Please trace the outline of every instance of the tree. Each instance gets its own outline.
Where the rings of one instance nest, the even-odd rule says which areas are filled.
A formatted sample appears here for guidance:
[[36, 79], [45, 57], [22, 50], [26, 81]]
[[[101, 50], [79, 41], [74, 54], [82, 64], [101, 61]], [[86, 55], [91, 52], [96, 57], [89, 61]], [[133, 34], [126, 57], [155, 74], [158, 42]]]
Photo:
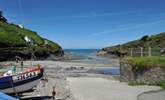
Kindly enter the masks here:
[[149, 37], [150, 36], [146, 35], [144, 36], [139, 40], [146, 41], [147, 41]]
[[0, 21], [7, 23], [7, 19], [3, 16], [3, 12], [1, 10], [0, 13]]

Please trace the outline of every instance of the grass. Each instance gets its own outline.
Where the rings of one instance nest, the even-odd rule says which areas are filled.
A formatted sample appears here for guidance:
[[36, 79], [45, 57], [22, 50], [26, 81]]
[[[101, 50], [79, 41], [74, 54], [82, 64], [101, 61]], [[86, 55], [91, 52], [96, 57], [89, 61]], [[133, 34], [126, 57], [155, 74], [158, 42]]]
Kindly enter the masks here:
[[0, 40], [1, 40], [0, 43], [5, 45], [6, 43], [6, 46], [26, 46], [26, 44], [24, 40], [24, 37], [27, 36], [28, 36], [33, 39], [33, 40], [36, 44], [40, 45], [44, 44], [44, 40], [35, 32], [31, 31], [27, 29], [22, 29], [17, 26], [13, 24], [11, 24], [0, 22], [0, 37], [1, 35]]
[[[159, 86], [163, 89], [165, 89], [165, 81], [162, 81], [156, 84], [149, 84], [151, 86]], [[148, 85], [148, 84], [142, 83], [140, 83], [132, 81], [133, 82], [129, 82], [128, 85], [133, 86]]]
[[163, 89], [165, 89], [165, 81], [162, 81], [158, 83], [158, 87], [159, 86]]
[[164, 67], [165, 69], [165, 57], [161, 56], [153, 56], [151, 57], [126, 57], [121, 60], [128, 62], [126, 63], [128, 63], [133, 66], [133, 69], [137, 71], [140, 70], [148, 69], [148, 68], [160, 66], [158, 67]]
[[47, 48], [55, 50], [53, 51], [55, 52], [57, 51], [62, 48], [59, 46], [57, 46], [59, 45], [49, 40], [45, 39], [46, 42], [47, 40], [47, 44], [45, 44]]
[[55, 53], [62, 48], [57, 44], [49, 40], [47, 40], [46, 39], [47, 43], [46, 45], [45, 43], [45, 39], [41, 37], [35, 32], [24, 28], [22, 29], [17, 26], [18, 25], [11, 24], [0, 22], [0, 48], [15, 47], [27, 47], [27, 45], [24, 39], [25, 36], [31, 37], [34, 42], [35, 46], [33, 47], [35, 48], [37, 52], [49, 51], [53, 53]]
[[133, 86], [135, 86], [146, 85], [145, 83], [140, 83], [132, 81], [128, 83], [128, 85]]
[[118, 45], [113, 46], [104, 48], [104, 50], [109, 51], [115, 51], [113, 52], [117, 51], [120, 52], [121, 50], [123, 51], [127, 51], [131, 48], [137, 48], [141, 47], [146, 48], [150, 47], [153, 48], [161, 48], [165, 47], [165, 32], [160, 33], [155, 35], [148, 36], [144, 36], [140, 39], [139, 39], [125, 43], [124, 44]]

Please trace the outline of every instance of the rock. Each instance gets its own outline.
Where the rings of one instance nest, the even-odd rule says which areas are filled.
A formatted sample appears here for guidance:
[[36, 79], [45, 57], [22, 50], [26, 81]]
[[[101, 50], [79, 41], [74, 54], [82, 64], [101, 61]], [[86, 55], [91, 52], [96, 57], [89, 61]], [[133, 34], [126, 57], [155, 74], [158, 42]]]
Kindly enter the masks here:
[[99, 51], [95, 54], [98, 56], [103, 56], [107, 54], [107, 52], [105, 51], [101, 51], [103, 50]]
[[24, 27], [24, 26], [20, 24], [17, 26], [20, 27], [22, 30]]

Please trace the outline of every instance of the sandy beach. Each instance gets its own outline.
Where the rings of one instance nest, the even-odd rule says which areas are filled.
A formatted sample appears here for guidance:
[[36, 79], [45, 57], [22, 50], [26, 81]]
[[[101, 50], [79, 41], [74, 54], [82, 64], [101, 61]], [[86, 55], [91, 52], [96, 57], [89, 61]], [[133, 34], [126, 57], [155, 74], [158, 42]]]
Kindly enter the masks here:
[[[151, 91], [155, 91], [160, 89], [160, 87], [152, 86], [128, 86], [127, 83], [122, 83], [118, 81], [116, 77], [115, 78], [111, 75], [101, 74], [94, 71], [93, 69], [100, 67], [100, 66], [105, 67], [112, 67], [111, 65], [97, 64], [89, 64], [77, 62], [72, 62], [52, 61], [36, 61], [32, 63], [35, 64], [41, 64], [45, 69], [45, 77], [49, 80], [47, 81], [41, 81], [37, 87], [35, 88], [33, 92], [24, 93], [21, 97], [24, 100], [40, 100], [42, 99], [47, 100], [51, 100], [52, 98], [52, 93], [53, 87], [55, 87], [56, 93], [56, 100], [137, 100], [137, 96], [142, 93], [145, 92]], [[10, 68], [8, 67], [3, 67], [0, 71], [4, 71]], [[11, 62], [1, 62], [1, 65], [13, 63]], [[23, 64], [27, 65], [31, 64], [30, 61], [27, 61]]]

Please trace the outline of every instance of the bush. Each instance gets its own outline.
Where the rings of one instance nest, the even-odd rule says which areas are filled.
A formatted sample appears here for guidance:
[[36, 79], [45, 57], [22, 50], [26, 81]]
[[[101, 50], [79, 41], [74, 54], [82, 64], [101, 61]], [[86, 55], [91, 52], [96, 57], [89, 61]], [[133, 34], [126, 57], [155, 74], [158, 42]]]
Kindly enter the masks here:
[[162, 82], [158, 83], [158, 87], [159, 86], [163, 89], [165, 89], [165, 81], [160, 81]]
[[1, 10], [0, 13], [0, 21], [7, 23], [7, 19], [3, 16], [3, 12]]

